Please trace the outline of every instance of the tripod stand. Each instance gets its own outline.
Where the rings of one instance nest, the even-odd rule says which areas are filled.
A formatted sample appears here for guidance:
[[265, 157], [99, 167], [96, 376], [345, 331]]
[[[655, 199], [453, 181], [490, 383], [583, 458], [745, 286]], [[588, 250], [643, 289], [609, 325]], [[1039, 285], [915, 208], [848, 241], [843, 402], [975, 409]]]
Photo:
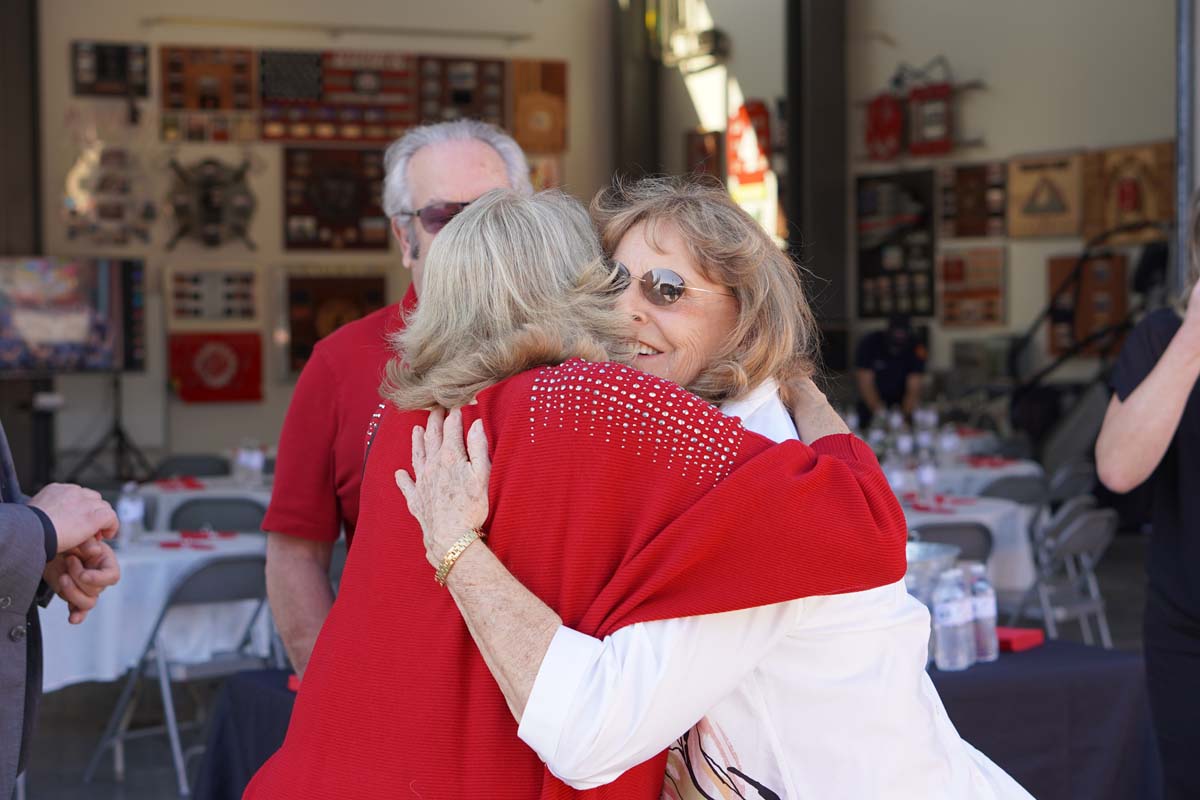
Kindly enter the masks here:
[[112, 423], [108, 431], [81, 459], [63, 480], [68, 483], [74, 483], [85, 469], [93, 464], [109, 447], [113, 447], [114, 478], [121, 481], [147, 479], [153, 470], [146, 457], [133, 441], [124, 428], [122, 422], [122, 385], [120, 372], [114, 370], [111, 374], [113, 394], [113, 410]]

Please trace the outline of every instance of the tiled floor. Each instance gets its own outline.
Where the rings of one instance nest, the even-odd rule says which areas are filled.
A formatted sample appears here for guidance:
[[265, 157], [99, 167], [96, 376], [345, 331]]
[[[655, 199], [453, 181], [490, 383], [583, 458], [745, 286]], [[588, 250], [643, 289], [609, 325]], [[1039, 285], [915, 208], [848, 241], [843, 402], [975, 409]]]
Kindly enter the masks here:
[[[45, 696], [28, 779], [27, 800], [154, 800], [177, 797], [175, 779], [165, 738], [134, 741], [126, 746], [127, 774], [124, 784], [113, 781], [111, 758], [106, 758], [94, 783], [85, 786], [81, 781], [83, 770], [118, 696], [119, 684], [83, 684]], [[1144, 600], [1143, 573], [1145, 542], [1140, 536], [1119, 536], [1100, 566], [1099, 574], [1109, 611], [1109, 619], [1116, 646], [1123, 649], [1140, 649], [1142, 608]], [[156, 692], [146, 691], [135, 723], [158, 721], [159, 708]], [[1066, 625], [1062, 637], [1078, 641], [1076, 625]], [[181, 715], [191, 714], [191, 704], [181, 698]], [[198, 734], [185, 738], [185, 746], [203, 741]], [[193, 774], [200, 761], [197, 757], [188, 762]]]

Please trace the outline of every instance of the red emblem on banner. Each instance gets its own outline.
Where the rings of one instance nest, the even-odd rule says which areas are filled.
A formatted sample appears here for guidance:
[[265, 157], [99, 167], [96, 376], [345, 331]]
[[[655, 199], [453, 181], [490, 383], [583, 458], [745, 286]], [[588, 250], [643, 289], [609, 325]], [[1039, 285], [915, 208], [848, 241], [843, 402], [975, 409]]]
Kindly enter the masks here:
[[260, 333], [197, 333], [171, 334], [169, 344], [171, 382], [181, 400], [188, 402], [215, 402], [260, 401], [262, 397], [262, 346]]
[[954, 146], [953, 115], [953, 104], [954, 88], [948, 83], [937, 83], [913, 88], [909, 96], [909, 119], [910, 125], [909, 150], [911, 154], [924, 156], [949, 154]]
[[866, 142], [869, 158], [878, 161], [889, 161], [899, 156], [903, 143], [903, 108], [900, 100], [891, 94], [885, 93], [879, 95], [869, 102], [867, 110]]

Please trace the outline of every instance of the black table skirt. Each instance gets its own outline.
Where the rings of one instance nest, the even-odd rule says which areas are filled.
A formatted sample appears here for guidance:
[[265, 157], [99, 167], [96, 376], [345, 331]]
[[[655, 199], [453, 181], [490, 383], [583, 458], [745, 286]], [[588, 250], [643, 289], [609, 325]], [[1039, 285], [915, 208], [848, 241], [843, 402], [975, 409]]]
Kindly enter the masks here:
[[998, 661], [952, 674], [931, 669], [931, 675], [949, 715], [962, 736], [1021, 783], [1037, 799], [1152, 800], [1162, 797], [1161, 770], [1149, 715], [1142, 656], [1138, 653], [1111, 651], [1067, 642], [1048, 642], [1043, 646], [1017, 654], [1003, 654]]
[[[930, 672], [949, 714], [961, 735], [1015, 778], [1039, 800], [1154, 800], [1161, 797], [1161, 774], [1149, 719], [1141, 655], [1134, 653], [1104, 650], [1070, 643], [1049, 642], [1044, 646], [1019, 654], [1005, 654], [994, 664], [981, 664], [959, 673]], [[250, 778], [283, 742], [295, 695], [287, 689], [287, 672], [263, 671], [236, 675], [226, 682], [215, 705], [205, 755], [194, 792], [196, 800], [239, 800]]]

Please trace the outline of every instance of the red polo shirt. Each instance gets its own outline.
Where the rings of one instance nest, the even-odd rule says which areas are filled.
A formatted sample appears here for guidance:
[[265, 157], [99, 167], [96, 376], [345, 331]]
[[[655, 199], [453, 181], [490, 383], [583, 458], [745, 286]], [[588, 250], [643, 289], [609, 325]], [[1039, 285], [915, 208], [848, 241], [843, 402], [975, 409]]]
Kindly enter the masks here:
[[349, 545], [357, 522], [366, 437], [370, 420], [380, 401], [378, 389], [391, 354], [386, 335], [403, 328], [402, 311], [415, 307], [416, 297], [411, 285], [403, 300], [342, 327], [317, 343], [297, 382], [280, 436], [271, 502], [262, 524], [263, 530], [319, 541], [335, 542], [343, 525]]

